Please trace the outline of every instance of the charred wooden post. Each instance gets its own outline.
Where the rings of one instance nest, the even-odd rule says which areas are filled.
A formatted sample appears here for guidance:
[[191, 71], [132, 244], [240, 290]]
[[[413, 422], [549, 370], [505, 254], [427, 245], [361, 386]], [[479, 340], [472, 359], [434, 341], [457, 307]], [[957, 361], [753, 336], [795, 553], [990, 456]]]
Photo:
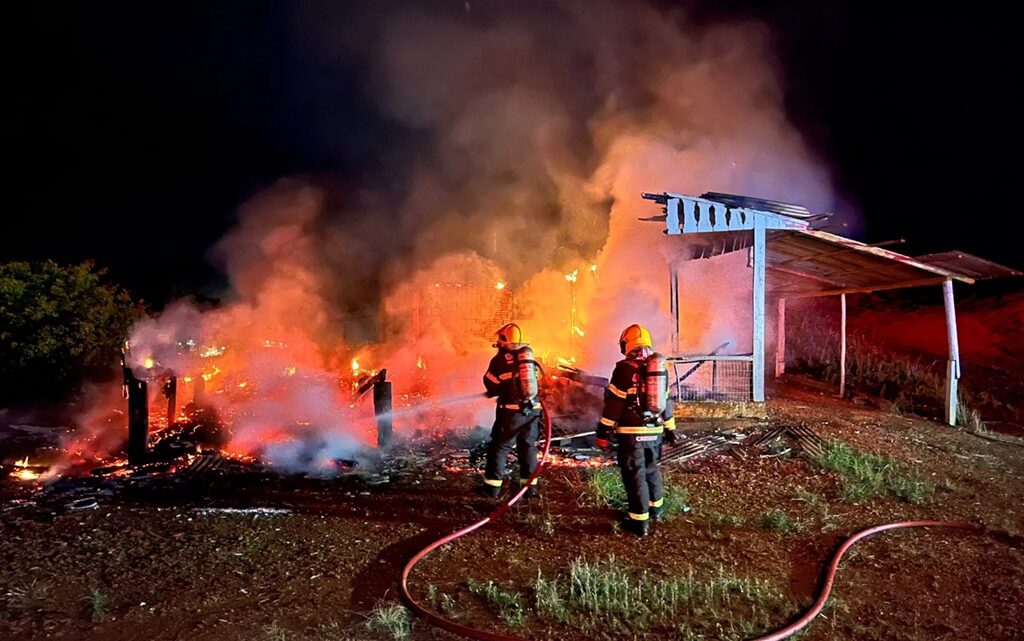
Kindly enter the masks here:
[[138, 465], [145, 462], [147, 455], [148, 427], [149, 422], [148, 399], [148, 386], [146, 381], [136, 378], [129, 367], [125, 367], [124, 371], [126, 392], [128, 401], [128, 441], [127, 452], [129, 464]]
[[205, 400], [205, 380], [201, 374], [193, 378], [194, 383], [193, 388], [193, 396], [192, 403], [197, 409], [202, 406]]
[[177, 389], [177, 376], [171, 375], [164, 384], [163, 391], [168, 402], [167, 407], [167, 421], [168, 425], [174, 424], [177, 414], [177, 399], [176, 395]]
[[386, 370], [382, 370], [380, 374], [375, 377], [373, 384], [373, 403], [377, 426], [377, 442], [378, 448], [384, 448], [390, 446], [392, 438], [393, 427], [392, 406], [392, 383], [386, 380]]

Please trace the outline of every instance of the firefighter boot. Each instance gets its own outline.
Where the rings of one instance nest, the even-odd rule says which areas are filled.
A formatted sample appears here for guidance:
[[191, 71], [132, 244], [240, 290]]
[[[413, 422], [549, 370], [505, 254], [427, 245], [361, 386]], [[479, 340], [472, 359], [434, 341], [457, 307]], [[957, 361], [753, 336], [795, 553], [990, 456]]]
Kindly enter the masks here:
[[664, 509], [663, 505], [658, 507], [651, 507], [649, 511], [650, 519], [654, 521], [658, 521], [662, 520]]
[[501, 493], [502, 487], [500, 484], [496, 485], [489, 483], [481, 484], [477, 489], [477, 493], [486, 498], [497, 499]]
[[639, 520], [627, 519], [623, 525], [623, 529], [632, 534], [642, 537], [648, 536], [649, 532], [649, 521], [645, 520], [641, 521]]

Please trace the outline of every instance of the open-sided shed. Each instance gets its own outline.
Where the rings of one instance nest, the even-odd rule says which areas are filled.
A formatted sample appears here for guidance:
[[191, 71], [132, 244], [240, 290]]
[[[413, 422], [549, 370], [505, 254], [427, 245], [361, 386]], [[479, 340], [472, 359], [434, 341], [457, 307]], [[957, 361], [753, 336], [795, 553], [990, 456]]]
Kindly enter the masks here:
[[692, 240], [678, 258], [679, 262], [709, 258], [744, 249], [749, 252], [748, 264], [752, 270], [752, 354], [736, 356], [683, 356], [679, 354], [679, 263], [670, 266], [670, 303], [674, 319], [672, 344], [677, 363], [685, 365], [683, 377], [676, 375], [681, 401], [702, 400], [683, 395], [684, 380], [695, 368], [688, 363], [712, 362], [712, 388], [718, 384], [717, 368], [738, 361], [743, 363], [750, 380], [742, 386], [754, 403], [765, 401], [765, 345], [766, 301], [770, 295], [777, 303], [776, 376], [785, 370], [785, 308], [788, 299], [838, 295], [841, 307], [841, 394], [845, 387], [846, 321], [846, 294], [935, 285], [943, 287], [946, 315], [948, 352], [945, 420], [951, 425], [956, 423], [958, 381], [961, 373], [953, 289], [953, 280], [969, 284], [982, 279], [1021, 274], [1016, 271], [962, 252], [948, 252], [913, 258], [884, 248], [885, 243], [873, 245], [812, 228], [812, 224], [828, 218], [828, 214], [815, 215], [798, 205], [720, 193], [706, 193], [698, 197], [666, 192], [642, 196], [663, 205], [663, 215], [641, 219], [663, 222], [668, 236], [688, 235]]

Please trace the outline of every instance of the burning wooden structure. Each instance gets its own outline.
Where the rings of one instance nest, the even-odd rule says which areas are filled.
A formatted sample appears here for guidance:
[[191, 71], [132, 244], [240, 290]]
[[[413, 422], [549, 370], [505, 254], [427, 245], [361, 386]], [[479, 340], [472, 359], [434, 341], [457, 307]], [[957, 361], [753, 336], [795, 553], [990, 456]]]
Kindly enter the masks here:
[[[831, 214], [813, 214], [802, 206], [736, 195], [711, 192], [696, 196], [667, 192], [655, 194], [646, 193], [642, 196], [663, 206], [663, 215], [640, 219], [664, 223], [667, 236], [685, 236], [696, 241], [669, 266], [670, 304], [673, 316], [673, 346], [676, 363], [711, 363], [713, 372], [727, 363], [739, 363], [750, 372], [744, 385], [724, 396], [730, 400], [761, 403], [765, 400], [766, 328], [769, 318], [768, 299], [774, 300], [776, 331], [775, 376], [785, 373], [785, 325], [787, 300], [810, 297], [837, 296], [841, 305], [840, 392], [845, 392], [846, 316], [846, 294], [936, 285], [943, 287], [948, 345], [945, 421], [951, 425], [957, 424], [958, 382], [961, 375], [953, 286], [954, 281], [970, 284], [982, 279], [1022, 275], [1016, 271], [962, 252], [932, 254], [914, 258], [882, 248], [886, 243], [871, 245], [813, 228], [811, 224], [828, 218]], [[686, 261], [711, 258], [746, 249], [752, 281], [752, 352], [746, 355], [723, 357], [715, 355], [687, 356], [679, 355], [680, 310], [679, 274]], [[682, 403], [718, 399], [715, 394], [706, 398], [681, 396]], [[712, 378], [711, 388], [714, 392], [717, 382]], [[677, 385], [677, 395], [684, 389]]]

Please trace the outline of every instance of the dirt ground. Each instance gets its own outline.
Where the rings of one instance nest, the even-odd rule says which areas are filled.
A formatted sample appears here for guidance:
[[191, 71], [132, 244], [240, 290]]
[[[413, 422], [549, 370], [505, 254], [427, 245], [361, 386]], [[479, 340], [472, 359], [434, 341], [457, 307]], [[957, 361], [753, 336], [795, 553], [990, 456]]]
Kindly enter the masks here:
[[[584, 469], [556, 468], [544, 475], [543, 496], [514, 509], [506, 520], [488, 526], [425, 560], [411, 578], [417, 597], [427, 601], [445, 595], [458, 622], [533, 639], [682, 638], [664, 627], [627, 634], [580, 630], [531, 615], [517, 628], [508, 628], [466, 582], [490, 582], [528, 595], [539, 573], [559, 577], [577, 557], [599, 560], [614, 554], [624, 565], [666, 577], [727, 571], [764, 580], [786, 595], [787, 603], [767, 615], [780, 628], [811, 602], [830, 553], [852, 532], [874, 524], [907, 519], [971, 520], [1012, 534], [991, 536], [956, 531], [920, 530], [885, 533], [861, 544], [841, 566], [831, 604], [800, 638], [806, 640], [1024, 639], [1024, 553], [1019, 536], [1024, 530], [1024, 447], [994, 442], [911, 417], [883, 413], [865, 405], [836, 400], [824, 388], [790, 383], [770, 403], [771, 422], [809, 424], [823, 437], [892, 457], [925, 479], [933, 491], [918, 506], [889, 495], [854, 504], [840, 499], [840, 478], [800, 458], [783, 456], [739, 458], [722, 453], [665, 468], [670, 484], [687, 489], [689, 510], [642, 539], [619, 532], [612, 509], [595, 507], [580, 498]], [[477, 476], [430, 465], [375, 487], [348, 480], [213, 478], [198, 492], [134, 492], [99, 497], [93, 509], [19, 501], [28, 491], [6, 479], [0, 533], [0, 639], [159, 640], [391, 639], [366, 629], [365, 619], [378, 602], [395, 600], [399, 570], [407, 558], [427, 542], [485, 514], [494, 504], [472, 494]], [[783, 510], [797, 526], [787, 534], [761, 525], [768, 510]], [[267, 514], [204, 512], [201, 507], [276, 507], [285, 511]], [[414, 620], [410, 639], [455, 638]], [[679, 615], [680, 625], [690, 617], [707, 619], [707, 612]]]

